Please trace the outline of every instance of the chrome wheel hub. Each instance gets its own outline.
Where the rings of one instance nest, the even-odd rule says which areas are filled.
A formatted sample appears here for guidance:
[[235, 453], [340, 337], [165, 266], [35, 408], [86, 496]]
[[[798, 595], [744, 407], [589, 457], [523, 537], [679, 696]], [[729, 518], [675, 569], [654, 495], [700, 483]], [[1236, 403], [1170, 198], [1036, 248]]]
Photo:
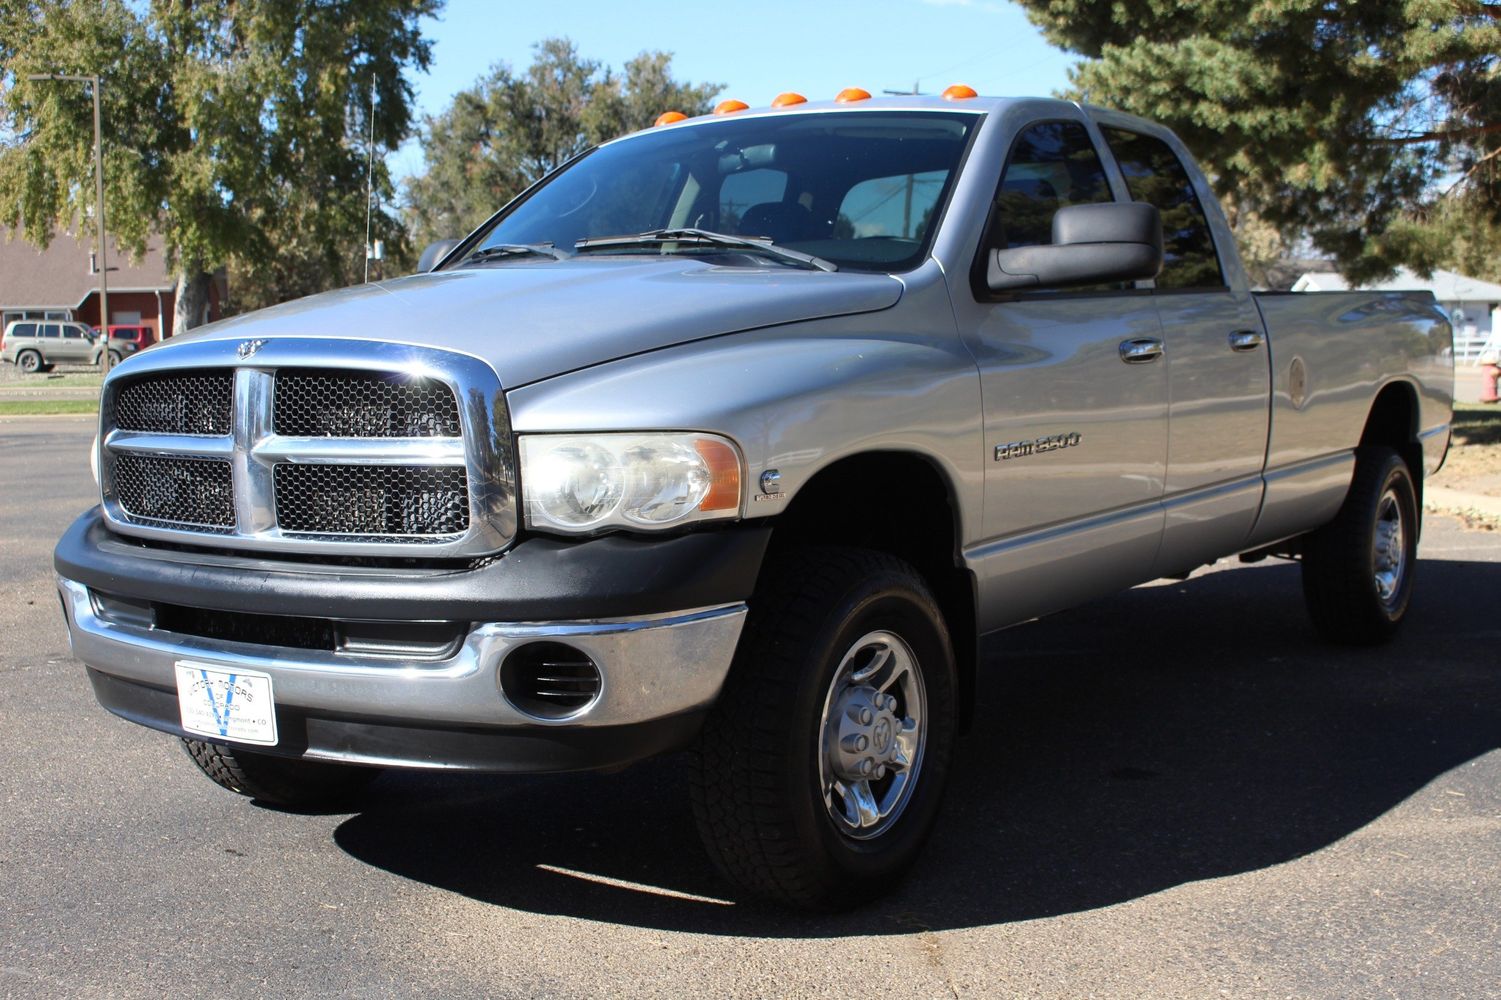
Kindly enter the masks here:
[[1377, 517], [1373, 541], [1373, 563], [1374, 581], [1379, 599], [1384, 603], [1390, 604], [1400, 591], [1406, 567], [1405, 533], [1402, 518], [1402, 508], [1395, 491], [1387, 490], [1378, 504]]
[[859, 638], [845, 653], [827, 692], [819, 737], [819, 769], [823, 799], [830, 818], [842, 833], [856, 839], [870, 839], [890, 828], [910, 800], [921, 765], [925, 739], [925, 691], [917, 659], [905, 642], [892, 632], [876, 631]]

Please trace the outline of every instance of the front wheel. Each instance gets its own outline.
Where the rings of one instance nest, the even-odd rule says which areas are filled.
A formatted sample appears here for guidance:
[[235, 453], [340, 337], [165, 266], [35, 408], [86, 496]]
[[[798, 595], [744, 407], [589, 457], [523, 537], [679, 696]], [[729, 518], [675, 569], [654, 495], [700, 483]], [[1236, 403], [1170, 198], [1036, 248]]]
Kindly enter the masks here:
[[955, 738], [955, 664], [946, 625], [925, 581], [910, 565], [880, 552], [828, 548], [791, 553], [767, 569], [730, 676], [704, 728], [691, 763], [695, 813], [708, 853], [724, 876], [754, 894], [804, 908], [837, 910], [888, 892], [912, 863], [935, 822]]
[[272, 805], [306, 809], [329, 808], [347, 805], [381, 772], [375, 768], [278, 757], [223, 745], [183, 738], [182, 742], [189, 756], [203, 773], [222, 788]]
[[1349, 492], [1335, 520], [1307, 536], [1303, 545], [1302, 572], [1305, 603], [1316, 629], [1328, 639], [1346, 644], [1367, 645], [1384, 641], [1394, 634], [1408, 610], [1413, 587], [1420, 514], [1412, 472], [1398, 452], [1386, 447], [1365, 447], [1358, 450], [1355, 472]]

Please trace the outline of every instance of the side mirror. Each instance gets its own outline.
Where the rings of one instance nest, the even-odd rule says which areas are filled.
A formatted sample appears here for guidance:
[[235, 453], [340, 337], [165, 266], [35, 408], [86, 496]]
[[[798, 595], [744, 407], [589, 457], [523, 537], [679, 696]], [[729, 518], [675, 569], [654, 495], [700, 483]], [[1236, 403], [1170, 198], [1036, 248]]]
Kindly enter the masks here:
[[456, 239], [445, 239], [431, 243], [425, 248], [420, 256], [417, 268], [417, 273], [428, 273], [456, 247], [463, 241]]
[[987, 286], [996, 292], [1077, 286], [1152, 278], [1160, 271], [1163, 261], [1163, 240], [1160, 214], [1154, 206], [1140, 202], [1083, 204], [1058, 209], [1052, 220], [1052, 244], [993, 250], [987, 265]]

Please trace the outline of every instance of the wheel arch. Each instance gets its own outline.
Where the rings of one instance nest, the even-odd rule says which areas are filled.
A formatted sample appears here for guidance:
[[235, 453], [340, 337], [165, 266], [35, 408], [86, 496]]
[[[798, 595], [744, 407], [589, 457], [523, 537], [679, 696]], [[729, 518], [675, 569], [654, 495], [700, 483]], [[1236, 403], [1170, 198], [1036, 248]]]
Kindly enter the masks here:
[[[948, 626], [956, 662], [960, 724], [966, 729], [972, 719], [978, 660], [975, 579], [961, 559], [962, 529], [957, 489], [936, 461], [916, 451], [878, 450], [843, 457], [816, 471], [796, 492], [785, 511], [776, 516], [770, 551], [806, 544], [852, 546], [885, 552], [911, 563], [930, 585]], [[895, 499], [891, 502], [861, 503], [860, 499], [874, 494]]]
[[1387, 446], [1397, 451], [1407, 463], [1418, 490], [1420, 504], [1424, 472], [1423, 454], [1419, 434], [1420, 407], [1416, 386], [1404, 379], [1395, 379], [1382, 386], [1374, 399], [1359, 441], [1360, 446]]

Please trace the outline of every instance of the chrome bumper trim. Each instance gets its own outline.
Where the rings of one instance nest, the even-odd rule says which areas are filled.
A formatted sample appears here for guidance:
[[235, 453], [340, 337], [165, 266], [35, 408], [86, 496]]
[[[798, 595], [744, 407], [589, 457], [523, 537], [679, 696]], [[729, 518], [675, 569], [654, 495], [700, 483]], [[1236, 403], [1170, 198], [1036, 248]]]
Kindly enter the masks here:
[[[594, 727], [646, 722], [708, 706], [716, 697], [728, 672], [748, 608], [740, 603], [632, 619], [559, 622], [484, 623], [474, 626], [452, 658], [435, 661], [412, 661], [219, 641], [108, 621], [99, 616], [87, 587], [60, 576], [59, 589], [65, 606], [74, 657], [100, 672], [134, 682], [169, 689], [175, 686], [174, 662], [186, 659], [262, 671], [272, 676], [277, 704], [326, 712], [447, 725]], [[594, 659], [604, 680], [599, 698], [587, 709], [564, 720], [545, 720], [523, 714], [508, 703], [499, 690], [498, 669], [506, 654], [523, 644], [545, 639], [567, 642]]]

